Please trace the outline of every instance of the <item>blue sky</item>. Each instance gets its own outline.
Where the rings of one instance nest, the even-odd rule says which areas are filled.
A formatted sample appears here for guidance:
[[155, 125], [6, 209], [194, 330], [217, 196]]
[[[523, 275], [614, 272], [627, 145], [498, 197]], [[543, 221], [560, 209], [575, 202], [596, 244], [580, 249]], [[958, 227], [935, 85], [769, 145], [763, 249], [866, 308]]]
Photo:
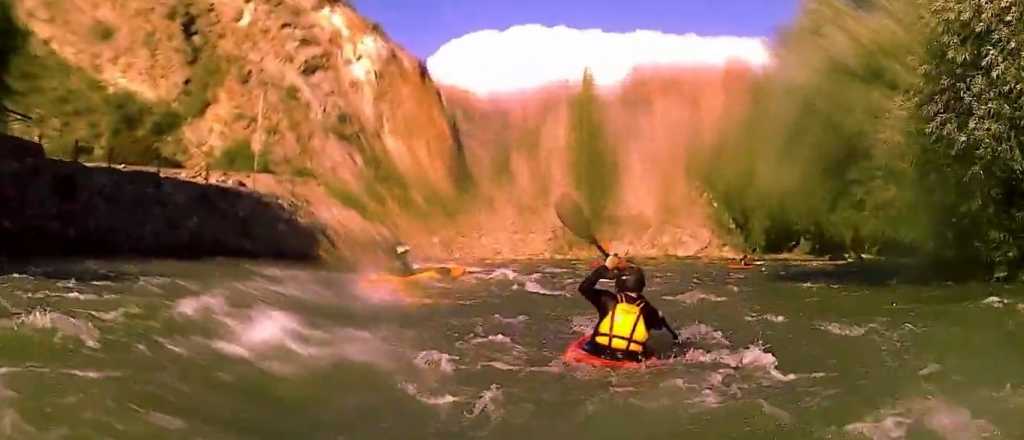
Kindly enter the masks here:
[[639, 29], [659, 30], [668, 33], [693, 33], [705, 35], [772, 36], [776, 31], [794, 18], [797, 12], [799, 0], [353, 0], [360, 13], [381, 24], [392, 38], [421, 58], [427, 58], [447, 41], [471, 32], [484, 29], [504, 29], [517, 24], [537, 23], [552, 26], [561, 24], [576, 28], [598, 28], [614, 32], [627, 32]]

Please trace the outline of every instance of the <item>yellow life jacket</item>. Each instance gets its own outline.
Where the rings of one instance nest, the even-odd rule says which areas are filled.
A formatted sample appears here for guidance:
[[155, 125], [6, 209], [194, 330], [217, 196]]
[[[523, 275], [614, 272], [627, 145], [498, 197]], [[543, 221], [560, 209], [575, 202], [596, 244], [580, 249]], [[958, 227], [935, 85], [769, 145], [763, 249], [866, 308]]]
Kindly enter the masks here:
[[599, 324], [595, 332], [594, 341], [598, 344], [618, 350], [629, 351], [641, 353], [649, 336], [641, 311], [644, 301], [639, 301], [635, 304], [627, 302], [624, 294], [617, 294], [618, 302]]

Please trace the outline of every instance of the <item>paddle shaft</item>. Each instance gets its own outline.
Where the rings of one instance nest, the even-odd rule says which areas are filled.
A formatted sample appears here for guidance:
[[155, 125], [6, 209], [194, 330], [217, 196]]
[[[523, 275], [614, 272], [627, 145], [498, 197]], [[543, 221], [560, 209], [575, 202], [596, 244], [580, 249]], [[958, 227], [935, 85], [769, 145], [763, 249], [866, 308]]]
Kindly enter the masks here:
[[590, 236], [590, 241], [602, 255], [606, 258], [610, 256], [610, 254], [600, 243], [597, 239], [597, 238], [592, 236], [591, 238]]

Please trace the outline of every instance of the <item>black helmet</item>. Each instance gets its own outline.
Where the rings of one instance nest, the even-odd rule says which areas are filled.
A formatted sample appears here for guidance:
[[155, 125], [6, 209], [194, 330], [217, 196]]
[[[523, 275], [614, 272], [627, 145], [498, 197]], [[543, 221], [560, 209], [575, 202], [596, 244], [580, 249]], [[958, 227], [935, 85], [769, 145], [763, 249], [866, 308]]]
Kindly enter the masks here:
[[631, 266], [627, 268], [619, 270], [616, 275], [615, 282], [616, 290], [621, 293], [623, 292], [642, 293], [646, 285], [644, 273], [641, 268], [635, 266]]

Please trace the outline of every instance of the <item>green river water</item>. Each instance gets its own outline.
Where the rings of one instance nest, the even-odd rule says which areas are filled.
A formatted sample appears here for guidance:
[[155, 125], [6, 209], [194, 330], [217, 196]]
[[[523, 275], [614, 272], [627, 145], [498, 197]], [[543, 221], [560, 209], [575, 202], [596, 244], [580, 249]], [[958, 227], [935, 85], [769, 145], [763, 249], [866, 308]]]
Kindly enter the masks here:
[[661, 367], [632, 371], [611, 371], [561, 363], [564, 347], [594, 324], [593, 310], [574, 290], [588, 270], [587, 261], [481, 262], [463, 279], [405, 292], [318, 267], [234, 260], [190, 261], [49, 261], [6, 267], [0, 274], [0, 295], [9, 317], [0, 324], [0, 437], [19, 439], [465, 439], [937, 439], [1024, 438], [1024, 351], [1021, 346], [1022, 287], [987, 284], [894, 284], [864, 276], [840, 276], [828, 264], [771, 263], [757, 270], [731, 271], [724, 266], [690, 261], [647, 262], [648, 295], [687, 340], [690, 349]]

